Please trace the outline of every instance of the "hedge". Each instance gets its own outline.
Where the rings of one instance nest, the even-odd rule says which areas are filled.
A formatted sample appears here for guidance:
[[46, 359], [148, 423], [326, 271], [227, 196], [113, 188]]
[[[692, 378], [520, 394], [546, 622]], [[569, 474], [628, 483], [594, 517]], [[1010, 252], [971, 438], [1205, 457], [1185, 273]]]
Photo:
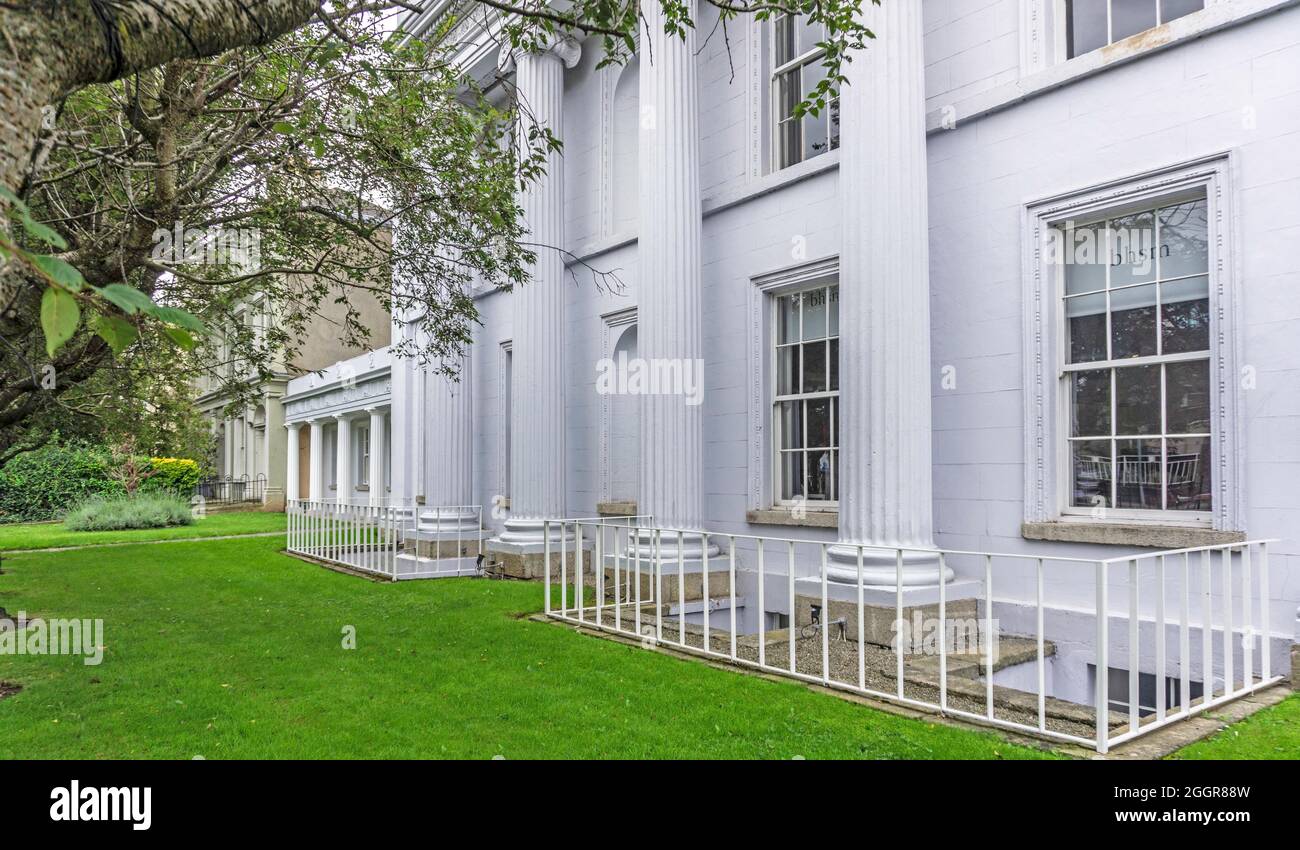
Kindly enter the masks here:
[[[80, 444], [47, 446], [15, 457], [0, 469], [0, 523], [55, 520], [61, 517], [74, 507], [94, 497], [111, 497], [125, 494], [124, 486], [110, 476], [111, 453], [105, 447]], [[199, 465], [193, 460], [173, 458], [153, 458], [148, 465], [157, 472], [141, 484], [141, 493], [170, 493], [187, 498], [200, 477]]]

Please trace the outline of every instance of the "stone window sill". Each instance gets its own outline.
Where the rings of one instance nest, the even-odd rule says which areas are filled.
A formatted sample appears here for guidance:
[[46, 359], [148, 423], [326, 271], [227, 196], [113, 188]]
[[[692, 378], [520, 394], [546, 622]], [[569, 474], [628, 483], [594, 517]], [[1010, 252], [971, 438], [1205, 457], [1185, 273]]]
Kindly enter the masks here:
[[1247, 539], [1245, 533], [1220, 531], [1206, 528], [1101, 522], [1057, 522], [1035, 522], [1022, 524], [1022, 538], [1033, 540], [1118, 545], [1163, 549], [1178, 549], [1243, 542]]
[[805, 509], [797, 517], [793, 509], [783, 506], [776, 506], [767, 509], [747, 511], [746, 519], [749, 524], [817, 528], [838, 528], [838, 510], [821, 510]]
[[607, 517], [631, 517], [637, 515], [637, 502], [630, 500], [602, 502], [597, 503], [596, 510], [598, 516]]

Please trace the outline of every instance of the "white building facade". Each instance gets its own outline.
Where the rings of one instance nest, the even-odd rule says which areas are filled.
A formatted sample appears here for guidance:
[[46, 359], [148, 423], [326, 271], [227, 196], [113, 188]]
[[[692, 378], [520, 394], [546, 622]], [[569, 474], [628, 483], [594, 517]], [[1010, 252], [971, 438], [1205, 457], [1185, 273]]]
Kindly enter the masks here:
[[[821, 116], [792, 117], [791, 109], [820, 73], [818, 37], [793, 21], [742, 21], [722, 39], [706, 6], [685, 42], [661, 37], [651, 8], [638, 59], [601, 69], [599, 46], [559, 39], [548, 52], [502, 58], [489, 38], [461, 57], [471, 74], [507, 66], [521, 95], [565, 143], [545, 177], [520, 200], [536, 240], [568, 252], [542, 251], [528, 287], [479, 295], [482, 324], [456, 383], [394, 359], [386, 393], [352, 403], [391, 410], [391, 498], [419, 506], [483, 504], [490, 552], [527, 575], [546, 544], [546, 520], [632, 513], [689, 533], [677, 544], [688, 562], [713, 545], [701, 532], [830, 540], [830, 577], [854, 580], [857, 543], [907, 549], [904, 586], [979, 583], [982, 567], [927, 555], [936, 548], [1094, 559], [1273, 537], [1268, 608], [1274, 669], [1286, 671], [1300, 593], [1300, 266], [1290, 249], [1300, 235], [1300, 11], [1295, 0], [887, 0], [868, 13], [878, 39], [846, 69], [851, 83]], [[1086, 655], [1091, 637], [1072, 632], [1069, 613], [1094, 601], [1094, 576], [1054, 573], [1043, 590], [1065, 694], [1071, 646]], [[1038, 592], [1031, 574], [1007, 577], [996, 593], [1006, 623]], [[866, 558], [867, 584], [895, 585], [897, 564]], [[776, 587], [753, 618], [791, 609]], [[616, 271], [621, 286], [596, 286], [588, 269]], [[291, 384], [285, 418], [305, 422], [294, 406]]]

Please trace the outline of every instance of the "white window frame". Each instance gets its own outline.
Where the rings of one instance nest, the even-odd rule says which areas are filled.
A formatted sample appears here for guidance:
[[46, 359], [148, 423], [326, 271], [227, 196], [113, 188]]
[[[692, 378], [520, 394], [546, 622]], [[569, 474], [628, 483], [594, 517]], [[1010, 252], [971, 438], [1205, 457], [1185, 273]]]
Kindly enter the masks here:
[[[1240, 344], [1236, 276], [1231, 246], [1236, 242], [1233, 227], [1230, 154], [1222, 153], [1027, 204], [1024, 223], [1024, 306], [1026, 438], [1025, 522], [1121, 523], [1167, 527], [1209, 527], [1219, 531], [1239, 531], [1243, 520], [1244, 462], [1239, 424], [1241, 420]], [[1083, 221], [1150, 207], [1199, 192], [1206, 197], [1209, 234], [1211, 449], [1213, 504], [1211, 512], [1070, 509], [1069, 431], [1071, 421], [1066, 386], [1063, 276], [1043, 250], [1051, 227], [1065, 220]]]
[[[1060, 41], [1064, 48], [1061, 55], [1067, 59], [1076, 58], [1106, 47], [1126, 38], [1149, 31], [1167, 22], [1162, 19], [1164, 0], [1146, 0], [1154, 5], [1155, 21], [1153, 27], [1130, 34], [1117, 39], [1114, 30], [1114, 15], [1113, 11], [1115, 0], [1106, 0], [1107, 22], [1107, 40], [1105, 44], [1097, 48], [1077, 54], [1073, 58], [1069, 54], [1068, 31], [1069, 22], [1068, 18], [1069, 0], [1057, 0], [1057, 4], [1060, 11], [1060, 24], [1058, 28]], [[1204, 0], [1202, 9], [1187, 14], [1179, 17], [1186, 17], [1199, 11], [1204, 11], [1205, 6], [1211, 5], [1212, 0]]]
[[357, 463], [356, 472], [356, 488], [369, 487], [370, 448], [371, 444], [369, 424], [358, 424], [355, 429], [355, 436]]
[[779, 435], [775, 426], [776, 332], [776, 300], [778, 296], [829, 285], [840, 285], [838, 257], [830, 257], [767, 273], [751, 279], [749, 303], [749, 336], [748, 373], [750, 379], [748, 412], [750, 440], [748, 465], [749, 479], [747, 502], [748, 510], [767, 510], [777, 506], [799, 505], [810, 511], [837, 511], [839, 503], [831, 500], [802, 502], [779, 500]]
[[[778, 19], [790, 15], [779, 15], [764, 23], [764, 37], [767, 46], [766, 64], [770, 66], [766, 80], [767, 87], [770, 158], [769, 163], [770, 171], [774, 173], [796, 166], [839, 149], [831, 144], [830, 119], [834, 101], [829, 101], [826, 107], [827, 133], [827, 149], [813, 156], [804, 156], [806, 122], [810, 116], [806, 115], [797, 119], [800, 129], [800, 146], [801, 157], [798, 161], [782, 164], [781, 160], [780, 77], [792, 71], [800, 70], [806, 66], [822, 60], [826, 51], [819, 47], [814, 47], [780, 65], [775, 65], [777, 53], [776, 46], [776, 30]], [[805, 90], [801, 95], [806, 96], [809, 92]], [[800, 74], [800, 86], [804, 85]]]

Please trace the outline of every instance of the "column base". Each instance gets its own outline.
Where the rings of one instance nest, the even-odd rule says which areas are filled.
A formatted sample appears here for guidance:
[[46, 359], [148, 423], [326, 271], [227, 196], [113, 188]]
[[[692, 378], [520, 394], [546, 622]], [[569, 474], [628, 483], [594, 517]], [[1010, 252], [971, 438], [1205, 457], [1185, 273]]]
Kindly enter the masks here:
[[[954, 574], [951, 568], [941, 568], [939, 552], [917, 549], [903, 551], [901, 584], [905, 587], [935, 586], [952, 581]], [[862, 579], [865, 586], [895, 588], [899, 583], [897, 551], [863, 548], [862, 553]], [[858, 577], [858, 546], [851, 544], [839, 544], [828, 548], [827, 576], [831, 582], [857, 585]]]
[[426, 508], [418, 512], [417, 531], [424, 532], [454, 535], [458, 533], [466, 534], [470, 533], [477, 534], [479, 530], [477, 513], [469, 511], [447, 511]]
[[[640, 556], [643, 560], [653, 561], [656, 551], [666, 568], [671, 564], [674, 569], [679, 560], [689, 567], [693, 565], [698, 569], [703, 560], [706, 550], [710, 559], [720, 554], [720, 548], [711, 542], [705, 532], [682, 532], [680, 538], [677, 532], [657, 532], [652, 529], [640, 529], [636, 535], [628, 542], [626, 555], [630, 557]], [[656, 548], [656, 536], [658, 536], [658, 544]]]

